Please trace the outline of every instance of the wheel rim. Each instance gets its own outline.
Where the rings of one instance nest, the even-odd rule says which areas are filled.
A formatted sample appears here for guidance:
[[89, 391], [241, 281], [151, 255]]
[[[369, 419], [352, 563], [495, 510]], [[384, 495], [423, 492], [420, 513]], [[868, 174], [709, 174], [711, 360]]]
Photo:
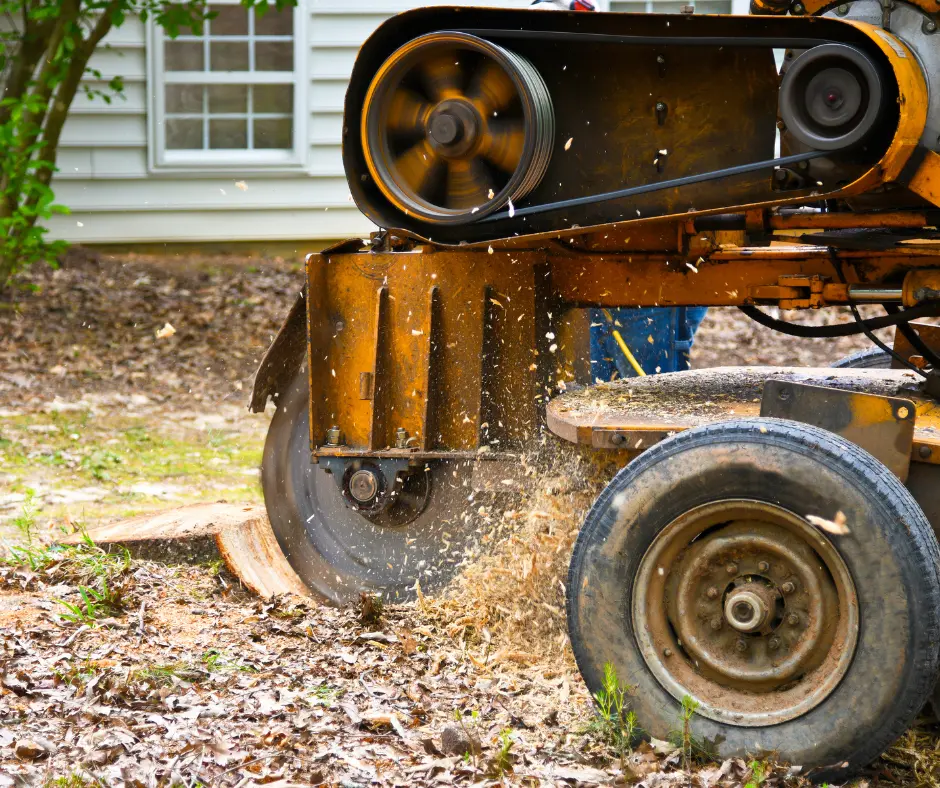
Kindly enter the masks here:
[[457, 224], [478, 220], [513, 201], [520, 201], [540, 182], [548, 166], [554, 134], [552, 103], [545, 83], [530, 62], [512, 52], [475, 36], [457, 33], [435, 33], [415, 39], [396, 51], [382, 66], [367, 92], [362, 119], [362, 137], [368, 170], [380, 190], [399, 210], [435, 224]]
[[859, 617], [855, 587], [844, 561], [829, 540], [801, 517], [780, 507], [756, 501], [730, 500], [700, 506], [675, 519], [658, 535], [642, 560], [634, 588], [632, 608], [634, 631], [645, 661], [662, 686], [679, 700], [688, 694], [699, 702], [698, 714], [711, 719], [742, 726], [766, 726], [798, 717], [818, 705], [835, 689], [850, 665], [857, 640]]

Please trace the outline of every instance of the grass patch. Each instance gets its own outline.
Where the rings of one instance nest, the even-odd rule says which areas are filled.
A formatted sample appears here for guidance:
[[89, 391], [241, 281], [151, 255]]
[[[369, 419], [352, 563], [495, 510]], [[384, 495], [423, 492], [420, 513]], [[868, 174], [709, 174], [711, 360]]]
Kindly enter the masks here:
[[[111, 407], [107, 409], [45, 413], [31, 412], [5, 417], [0, 425], [0, 463], [3, 492], [27, 494], [33, 489], [36, 511], [42, 524], [68, 515], [92, 524], [107, 518], [135, 516], [160, 507], [212, 500], [257, 502], [260, 498], [258, 474], [266, 420], [245, 415], [244, 420], [204, 430], [195, 422], [158, 409], [135, 414]], [[11, 512], [0, 511], [0, 533], [18, 536]], [[61, 497], [63, 502], [49, 502], [49, 492]]]

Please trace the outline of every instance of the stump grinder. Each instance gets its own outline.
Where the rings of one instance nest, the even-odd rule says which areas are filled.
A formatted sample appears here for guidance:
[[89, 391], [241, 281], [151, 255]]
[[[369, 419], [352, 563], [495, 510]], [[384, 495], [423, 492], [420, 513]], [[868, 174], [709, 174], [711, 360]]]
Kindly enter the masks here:
[[[412, 10], [384, 22], [360, 49], [346, 97], [343, 136], [344, 169], [355, 204], [382, 230], [308, 256], [305, 287], [259, 368], [251, 407], [277, 402], [261, 469], [266, 505], [280, 547], [307, 586], [337, 604], [368, 590], [399, 600], [444, 583], [478, 534], [465, 511], [474, 490], [513, 475], [527, 443], [542, 431], [614, 458], [623, 466], [587, 513], [571, 561], [566, 595], [570, 640], [587, 687], [599, 690], [606, 662], [628, 683], [641, 730], [661, 739], [676, 729], [683, 698], [695, 699], [692, 738], [718, 757], [777, 754], [816, 780], [841, 780], [873, 760], [911, 723], [935, 689], [940, 663], [940, 331], [926, 318], [940, 316], [940, 4], [935, 0], [754, 0], [751, 16], [578, 13], [447, 7]], [[718, 368], [594, 384], [587, 353], [587, 307], [735, 306], [765, 326], [802, 338], [864, 333], [882, 346], [834, 368]], [[769, 311], [850, 306], [855, 320], [808, 327]], [[897, 336], [889, 346], [873, 333], [890, 326]]]

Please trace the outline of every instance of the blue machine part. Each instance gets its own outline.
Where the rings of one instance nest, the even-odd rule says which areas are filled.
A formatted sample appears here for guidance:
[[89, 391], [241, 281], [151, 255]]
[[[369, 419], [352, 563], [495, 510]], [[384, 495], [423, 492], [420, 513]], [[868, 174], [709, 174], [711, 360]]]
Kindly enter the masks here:
[[637, 373], [627, 359], [613, 335], [613, 330], [617, 330], [641, 367], [648, 375], [689, 369], [689, 357], [694, 335], [707, 311], [706, 307], [623, 308], [607, 310], [592, 309], [590, 337], [592, 375], [595, 380], [608, 381], [618, 377], [636, 377]]

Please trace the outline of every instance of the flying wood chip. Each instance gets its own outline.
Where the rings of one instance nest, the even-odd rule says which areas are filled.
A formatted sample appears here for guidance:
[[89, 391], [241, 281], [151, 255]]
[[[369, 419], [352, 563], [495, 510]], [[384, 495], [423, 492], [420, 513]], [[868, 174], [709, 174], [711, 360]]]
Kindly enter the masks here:
[[846, 517], [843, 512], [838, 511], [832, 520], [830, 520], [814, 515], [807, 515], [806, 518], [808, 522], [826, 532], [833, 535], [847, 535], [850, 531], [846, 524]]

